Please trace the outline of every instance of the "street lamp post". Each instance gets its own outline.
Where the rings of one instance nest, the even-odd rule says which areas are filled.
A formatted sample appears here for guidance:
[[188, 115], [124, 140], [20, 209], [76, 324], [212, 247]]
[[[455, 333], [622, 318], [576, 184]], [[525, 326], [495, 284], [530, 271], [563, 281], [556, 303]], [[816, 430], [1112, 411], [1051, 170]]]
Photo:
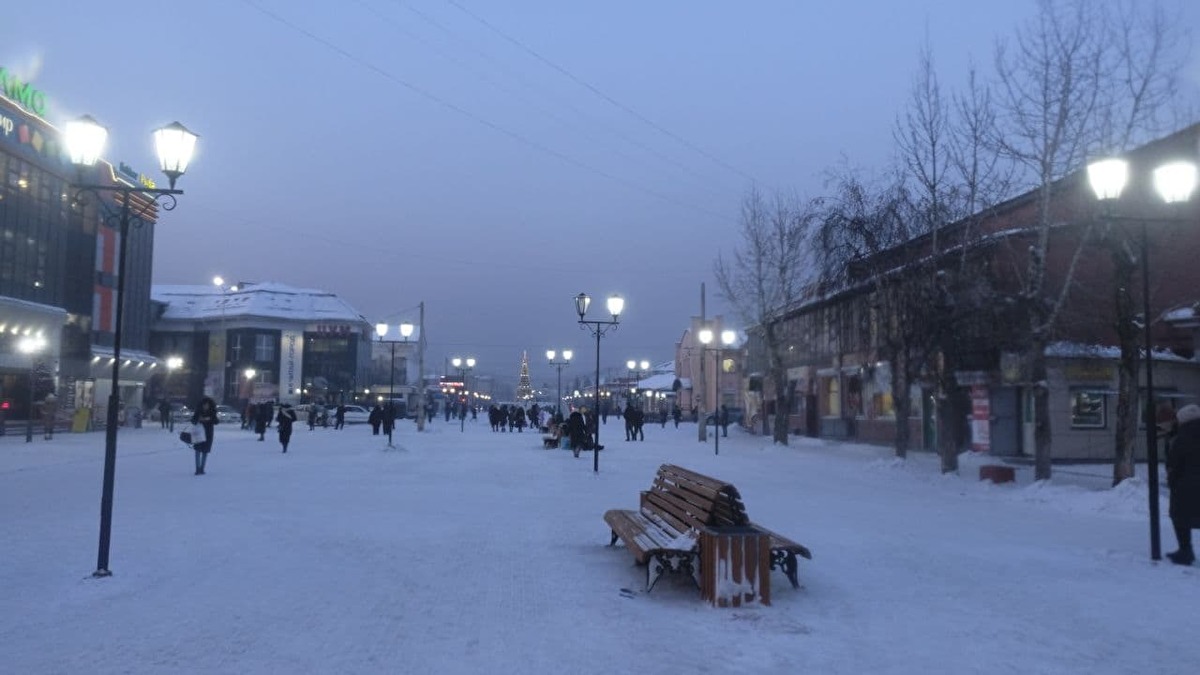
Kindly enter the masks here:
[[[476, 361], [472, 356], [464, 359], [460, 357], [454, 357], [451, 362], [454, 367], [458, 370], [462, 380], [462, 391], [465, 398], [465, 393], [470, 390], [467, 384], [468, 372], [474, 368]], [[465, 431], [465, 410], [466, 402], [464, 399], [464, 409], [459, 410], [460, 424], [460, 433]]]
[[561, 350], [562, 361], [555, 361], [557, 353], [555, 350], [548, 350], [546, 353], [549, 365], [556, 367], [557, 375], [557, 398], [555, 410], [557, 414], [561, 412], [562, 390], [561, 372], [564, 367], [568, 367], [573, 354], [573, 350]]
[[170, 408], [170, 400], [168, 396], [169, 388], [168, 386], [171, 374], [182, 366], [184, 362], [182, 358], [178, 356], [169, 356], [166, 361], [167, 369], [167, 375], [164, 381], [164, 398], [166, 398], [168, 403], [166, 415], [167, 415], [167, 427], [169, 432], [173, 433], [174, 425], [174, 419], [173, 412]]
[[[1179, 222], [1175, 218], [1124, 218], [1105, 213], [1105, 219], [1141, 223], [1140, 248], [1143, 301], [1143, 319], [1147, 393], [1146, 397], [1145, 418], [1148, 468], [1148, 489], [1151, 547], [1151, 558], [1156, 561], [1161, 559], [1158, 453], [1157, 446], [1157, 415], [1153, 379], [1153, 351], [1149, 282], [1148, 243], [1148, 226], [1150, 222]], [[1177, 204], [1189, 200], [1197, 182], [1197, 169], [1194, 164], [1176, 161], [1164, 164], [1153, 171], [1153, 181], [1156, 189], [1166, 204]], [[1129, 179], [1129, 165], [1124, 159], [1109, 158], [1092, 162], [1087, 168], [1088, 180], [1098, 199], [1107, 206], [1119, 198]]]
[[398, 328], [403, 339], [399, 341], [384, 339], [389, 330], [389, 325], [385, 323], [378, 323], [375, 328], [380, 342], [390, 345], [390, 365], [388, 414], [393, 418], [388, 426], [388, 447], [393, 447], [393, 429], [395, 425], [394, 386], [394, 369], [395, 345], [399, 342], [407, 343], [409, 336], [413, 334], [414, 326], [410, 323], [401, 323]]
[[581, 327], [589, 329], [596, 340], [595, 383], [595, 398], [596, 432], [594, 440], [593, 456], [593, 464], [594, 472], [598, 472], [600, 389], [600, 339], [609, 330], [615, 329], [619, 324], [619, 316], [623, 309], [624, 299], [615, 294], [609, 296], [606, 303], [607, 309], [612, 318], [608, 320], [587, 320], [585, 316], [591, 303], [591, 298], [585, 293], [579, 293], [575, 298], [575, 308], [579, 317], [578, 322]]
[[35, 386], [35, 355], [43, 350], [46, 346], [46, 340], [40, 336], [28, 336], [18, 341], [17, 348], [19, 352], [28, 355], [30, 360], [29, 375], [29, 387], [26, 442], [32, 442], [33, 418], [35, 402], [34, 390]]
[[228, 300], [228, 293], [237, 291], [239, 287], [235, 284], [226, 285], [224, 278], [218, 275], [213, 278], [213, 283], [222, 293], [221, 302], [220, 341], [222, 352], [222, 376], [221, 381], [223, 389], [220, 399], [222, 403], [228, 402], [228, 395], [229, 385], [227, 384], [231, 363], [228, 358], [229, 351], [228, 346], [228, 337], [226, 325], [226, 307]]
[[[194, 152], [197, 136], [175, 121], [153, 133], [161, 170], [168, 177], [169, 187], [165, 189], [140, 185], [132, 186], [117, 184], [100, 185], [82, 183], [75, 186], [79, 198], [85, 193], [94, 195], [106, 221], [117, 222], [119, 229], [118, 274], [116, 294], [112, 378], [106, 418], [105, 454], [97, 567], [93, 577], [110, 577], [109, 561], [117, 439], [121, 337], [124, 310], [125, 268], [129, 228], [133, 219], [140, 228], [144, 220], [160, 202], [167, 212], [176, 208], [176, 196], [183, 192], [174, 188], [176, 182], [185, 172]], [[66, 124], [64, 130], [65, 142], [71, 162], [77, 166], [81, 179], [85, 168], [93, 167], [102, 154], [107, 137], [107, 130], [87, 115]], [[119, 209], [110, 208], [101, 197], [101, 193], [112, 193], [119, 202]], [[140, 203], [136, 206], [132, 203], [135, 199]]]
[[719, 456], [719, 444], [721, 421], [721, 416], [720, 361], [724, 351], [736, 341], [736, 333], [732, 330], [722, 330], [720, 337], [721, 343], [725, 346], [709, 348], [708, 345], [713, 342], [714, 334], [710, 328], [703, 328], [698, 333], [698, 338], [702, 345], [702, 350], [716, 352], [717, 358], [714, 370], [714, 388], [716, 393], [713, 410], [714, 420], [714, 454]]
[[633, 379], [634, 383], [630, 390], [631, 398], [638, 398], [639, 400], [639, 408], [644, 408], [640, 400], [638, 396], [638, 386], [642, 377], [643, 372], [649, 370], [650, 364], [648, 360], [641, 360], [640, 362], [633, 360], [626, 361], [627, 368], [630, 372], [630, 378]]

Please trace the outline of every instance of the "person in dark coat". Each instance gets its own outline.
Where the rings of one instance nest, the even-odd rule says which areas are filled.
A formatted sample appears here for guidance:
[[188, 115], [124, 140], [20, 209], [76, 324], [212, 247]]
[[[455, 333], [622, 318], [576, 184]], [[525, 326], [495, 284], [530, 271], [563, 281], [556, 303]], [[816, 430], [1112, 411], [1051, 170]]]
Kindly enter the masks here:
[[678, 405], [674, 405], [672, 409], [671, 414], [674, 424], [675, 428], [678, 429], [681, 419], [682, 415], [682, 411]]
[[396, 416], [396, 408], [394, 404], [390, 402], [381, 409], [380, 415], [382, 432], [390, 437], [394, 429]]
[[383, 410], [377, 403], [372, 409], [369, 414], [368, 422], [372, 429], [372, 435], [379, 435], [381, 425], [383, 421]]
[[580, 450], [603, 449], [603, 445], [595, 445], [591, 435], [588, 430], [588, 425], [580, 411], [577, 410], [571, 413], [566, 422], [566, 432], [570, 446], [575, 457], [579, 457]]
[[195, 475], [205, 475], [207, 457], [212, 448], [214, 429], [218, 422], [215, 401], [210, 397], [205, 397], [198, 403], [191, 419], [193, 425], [201, 425], [205, 432], [205, 438], [203, 442], [192, 444], [195, 452]]
[[336, 407], [335, 418], [335, 430], [344, 429], [346, 408], [345, 404], [340, 404]]
[[279, 440], [282, 446], [282, 452], [286, 453], [288, 449], [288, 445], [292, 434], [293, 425], [297, 418], [295, 412], [290, 405], [285, 403], [281, 405], [280, 409], [276, 418]]
[[314, 430], [316, 425], [317, 419], [317, 409], [316, 404], [310, 404], [309, 407], [307, 417], [307, 421], [310, 431]]
[[164, 398], [159, 401], [157, 408], [159, 414], [161, 426], [164, 429], [168, 429], [171, 415], [171, 407], [169, 402]]
[[261, 402], [256, 406], [255, 413], [255, 421], [254, 432], [258, 434], [258, 441], [265, 441], [265, 432], [273, 415], [273, 405], [269, 402]]
[[634, 410], [632, 402], [627, 402], [623, 415], [626, 437], [626, 441], [630, 441], [634, 440]]
[[1200, 405], [1190, 404], [1180, 408], [1176, 415], [1179, 426], [1175, 437], [1167, 453], [1167, 484], [1170, 491], [1169, 502], [1169, 512], [1179, 547], [1177, 551], [1168, 554], [1168, 558], [1175, 564], [1190, 565], [1196, 560], [1192, 544], [1191, 529], [1200, 528]]

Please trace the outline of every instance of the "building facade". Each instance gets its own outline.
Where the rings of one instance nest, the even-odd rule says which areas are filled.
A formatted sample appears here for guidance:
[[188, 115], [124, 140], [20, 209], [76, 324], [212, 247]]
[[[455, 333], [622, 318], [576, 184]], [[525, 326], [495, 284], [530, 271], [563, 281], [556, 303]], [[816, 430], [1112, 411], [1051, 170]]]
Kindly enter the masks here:
[[190, 403], [209, 395], [219, 402], [235, 406], [262, 401], [335, 403], [372, 400], [389, 381], [390, 362], [382, 361], [373, 326], [351, 306], [331, 293], [272, 283], [239, 283], [234, 290], [208, 285], [156, 285], [152, 291], [157, 314], [152, 325], [151, 350], [163, 364], [173, 357], [180, 359], [175, 372], [160, 372], [149, 384], [149, 396]]
[[[1119, 360], [1114, 255], [1141, 256], [1136, 250], [1111, 246], [1121, 229], [1148, 225], [1150, 315], [1156, 350], [1155, 398], [1169, 407], [1200, 399], [1200, 362], [1196, 361], [1194, 309], [1200, 299], [1200, 206], [1195, 195], [1189, 204], [1168, 211], [1153, 194], [1148, 179], [1132, 183], [1120, 202], [1120, 220], [1107, 219], [1081, 171], [1055, 184], [1047, 260], [1047, 291], [1063, 299], [1046, 354], [1049, 375], [1044, 382], [1033, 381], [1028, 366], [1029, 323], [1014, 304], [1036, 230], [1037, 194], [1025, 194], [965, 223], [955, 223], [938, 231], [945, 250], [933, 252], [928, 235], [879, 255], [888, 259], [875, 268], [894, 270], [900, 285], [926, 273], [970, 279], [975, 295], [963, 295], [942, 310], [958, 315], [949, 334], [928, 338], [941, 343], [908, 387], [913, 405], [906, 420], [897, 420], [893, 363], [883, 342], [887, 323], [912, 319], [881, 314], [877, 282], [860, 277], [834, 292], [818, 292], [782, 314], [778, 327], [787, 340], [788, 381], [797, 394], [788, 413], [790, 430], [807, 435], [885, 443], [894, 441], [897, 424], [908, 424], [914, 448], [936, 449], [943, 434], [960, 450], [969, 448], [1003, 456], [1031, 456], [1034, 451], [1034, 400], [1040, 387], [1047, 388], [1054, 460], [1101, 460], [1113, 458]], [[1200, 124], [1126, 153], [1134, 175], [1148, 177], [1152, 168], [1169, 159], [1200, 160]], [[1135, 453], [1145, 456], [1144, 436], [1138, 433]], [[1145, 368], [1138, 375], [1144, 399]], [[1136, 298], [1141, 298], [1141, 280], [1135, 280]], [[769, 384], [762, 389], [771, 398], [775, 388]], [[968, 226], [976, 228], [968, 240], [963, 232]], [[947, 377], [937, 378], [939, 363]]]
[[[75, 183], [138, 185], [138, 174], [123, 164], [99, 163], [83, 175], [68, 161], [59, 130], [47, 120], [54, 112], [53, 101], [33, 83], [21, 81], [0, 63], [0, 235], [0, 401], [6, 402], [8, 420], [38, 416], [38, 402], [48, 393], [56, 393], [60, 417], [72, 418], [76, 410], [87, 410], [81, 423], [104, 421], [112, 377], [119, 238], [118, 222], [106, 217], [106, 208], [118, 208], [111, 196], [77, 193]], [[155, 211], [147, 202], [146, 217], [130, 228], [125, 273], [123, 345], [118, 384], [122, 405], [140, 406], [145, 385], [161, 365], [149, 354], [150, 287]], [[17, 346], [27, 337], [39, 337], [40, 350], [31, 354], [21, 353]]]

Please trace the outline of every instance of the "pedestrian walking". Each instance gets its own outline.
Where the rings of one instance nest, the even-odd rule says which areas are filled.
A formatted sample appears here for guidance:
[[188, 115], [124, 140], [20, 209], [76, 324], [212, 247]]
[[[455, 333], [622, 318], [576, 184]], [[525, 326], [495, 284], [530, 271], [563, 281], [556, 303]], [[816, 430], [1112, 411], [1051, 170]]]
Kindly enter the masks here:
[[345, 422], [346, 407], [344, 404], [340, 404], [336, 407], [335, 418], [335, 430], [343, 429]]
[[279, 412], [276, 418], [279, 440], [282, 446], [282, 452], [286, 454], [292, 433], [293, 426], [296, 419], [296, 415], [290, 404], [285, 403], [280, 406]]
[[205, 440], [193, 444], [193, 449], [195, 453], [195, 475], [205, 475], [207, 458], [213, 446], [214, 435], [214, 428], [218, 421], [215, 401], [209, 397], [204, 397], [199, 402], [191, 418], [191, 423], [202, 427], [205, 434]]
[[382, 426], [382, 430], [385, 435], [391, 436], [395, 425], [396, 413], [396, 409], [394, 404], [390, 402], [382, 408], [380, 416]]
[[57, 397], [52, 393], [48, 393], [43, 401], [42, 410], [42, 415], [45, 440], [52, 440], [58, 407]]
[[169, 420], [171, 416], [171, 408], [169, 403], [166, 398], [161, 398], [157, 406], [157, 409], [159, 414], [161, 427], [164, 429], [169, 429]]
[[376, 404], [371, 410], [369, 414], [368, 422], [372, 430], [372, 435], [379, 435], [381, 426], [383, 422], [383, 411], [380, 405]]
[[678, 429], [681, 420], [682, 414], [681, 408], [677, 404], [673, 406], [671, 413], [674, 423], [675, 428]]
[[315, 429], [317, 418], [317, 411], [316, 404], [309, 404], [307, 415], [307, 421], [310, 431], [316, 430]]
[[1178, 550], [1166, 555], [1174, 564], [1191, 565], [1195, 560], [1191, 529], [1200, 528], [1200, 405], [1190, 404], [1180, 408], [1176, 415], [1179, 426], [1175, 437], [1167, 452], [1167, 484], [1170, 491], [1169, 500], [1169, 513], [1178, 543]]
[[273, 407], [271, 403], [267, 402], [261, 402], [254, 408], [254, 433], [259, 434], [258, 441], [265, 441], [265, 432], [272, 417]]

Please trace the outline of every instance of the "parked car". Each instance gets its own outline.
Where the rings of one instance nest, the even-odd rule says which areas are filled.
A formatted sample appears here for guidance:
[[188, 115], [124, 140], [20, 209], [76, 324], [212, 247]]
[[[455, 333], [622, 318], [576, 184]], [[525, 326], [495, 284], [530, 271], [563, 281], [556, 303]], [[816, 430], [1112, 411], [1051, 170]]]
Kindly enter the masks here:
[[[345, 406], [345, 415], [344, 420], [345, 424], [368, 423], [370, 414], [369, 409], [359, 405], [350, 404]], [[327, 406], [327, 413], [330, 420], [335, 422], [336, 416], [337, 406]]]
[[216, 405], [217, 420], [221, 423], [236, 423], [240, 424], [241, 420], [241, 414], [230, 405]]
[[295, 410], [298, 423], [307, 425], [309, 416], [309, 411], [315, 409], [317, 414], [315, 420], [315, 424], [319, 426], [327, 426], [329, 418], [329, 413], [326, 407], [321, 404], [302, 404], [295, 406]]
[[188, 405], [177, 403], [172, 403], [171, 406], [172, 411], [171, 413], [172, 419], [176, 422], [190, 422], [194, 411]]

